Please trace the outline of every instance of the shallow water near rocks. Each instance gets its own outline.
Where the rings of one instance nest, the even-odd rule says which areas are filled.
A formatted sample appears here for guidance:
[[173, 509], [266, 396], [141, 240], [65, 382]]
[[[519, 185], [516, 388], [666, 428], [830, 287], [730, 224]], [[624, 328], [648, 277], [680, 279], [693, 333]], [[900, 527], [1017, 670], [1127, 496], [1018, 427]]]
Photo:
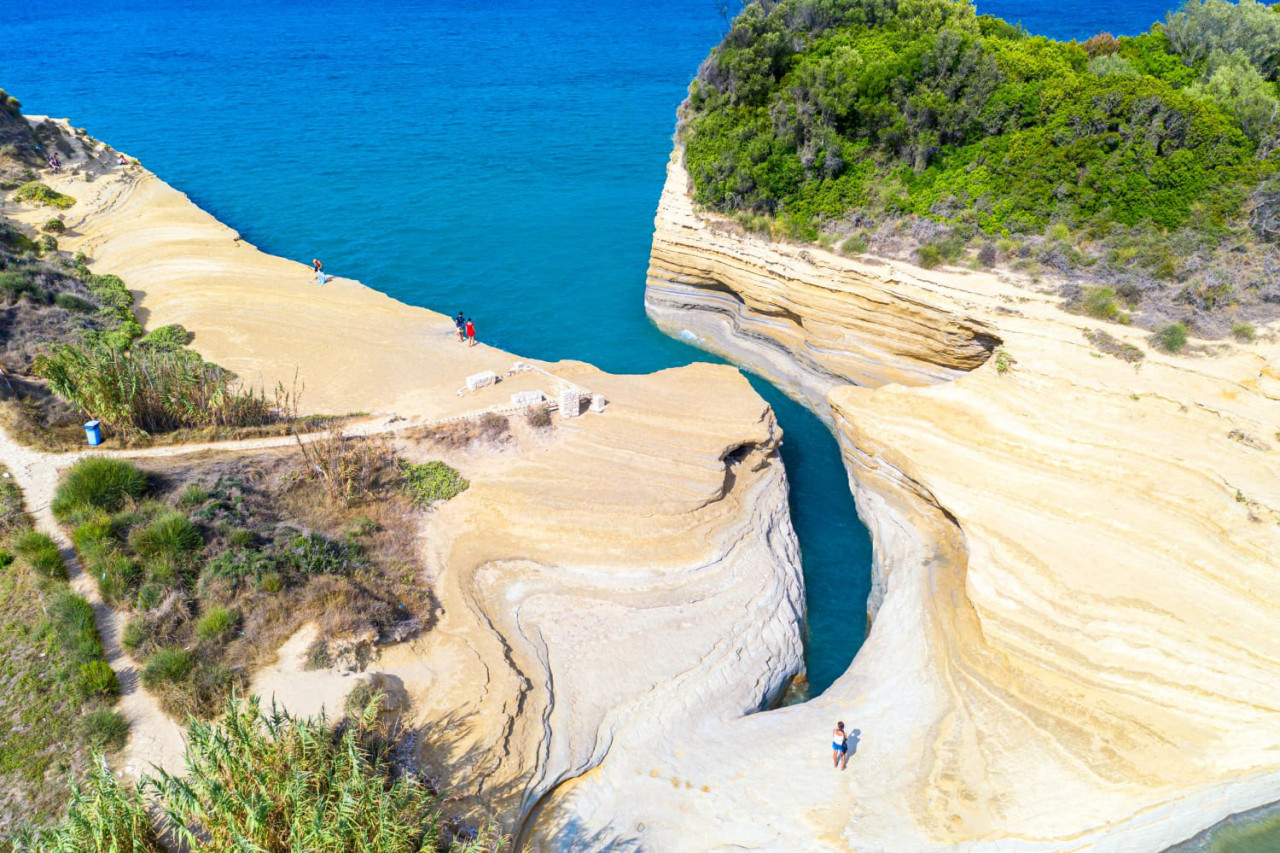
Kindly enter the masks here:
[[[707, 359], [706, 355], [655, 330], [644, 315], [642, 299], [650, 240], [678, 105], [695, 70], [727, 26], [715, 0], [576, 3], [562, 0], [454, 0], [450, 2], [264, 2], [248, 7], [225, 0], [181, 4], [17, 1], [0, 24], [0, 84], [23, 100], [27, 113], [63, 116], [133, 156], [263, 250], [305, 262], [319, 256], [333, 274], [352, 276], [405, 302], [474, 317], [481, 339], [532, 358], [586, 360], [614, 373], [647, 372]], [[774, 407], [786, 434], [782, 452], [792, 487], [792, 513], [802, 548], [809, 606], [807, 658], [812, 694], [822, 691], [847, 668], [864, 637], [871, 554], [867, 533], [857, 519], [834, 438], [817, 418], [760, 380], [752, 382]], [[1084, 38], [1102, 29], [1134, 35], [1165, 14], [1169, 0], [1117, 4], [1074, 0], [1029, 3], [995, 0], [977, 6], [1046, 36]]]

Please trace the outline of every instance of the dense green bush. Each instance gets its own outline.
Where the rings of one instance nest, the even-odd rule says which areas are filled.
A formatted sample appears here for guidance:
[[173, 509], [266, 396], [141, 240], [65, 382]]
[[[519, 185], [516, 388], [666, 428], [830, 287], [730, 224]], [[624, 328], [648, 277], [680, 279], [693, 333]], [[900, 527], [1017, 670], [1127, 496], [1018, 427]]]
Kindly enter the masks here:
[[144, 686], [153, 690], [181, 683], [191, 675], [196, 663], [194, 656], [188, 651], [173, 646], [156, 650], [146, 661], [141, 674], [141, 680]]
[[334, 723], [323, 717], [299, 719], [274, 706], [265, 712], [256, 697], [243, 701], [229, 700], [220, 723], [190, 722], [186, 734], [186, 770], [180, 778], [158, 769], [135, 789], [119, 782], [99, 756], [72, 796], [66, 817], [55, 829], [37, 834], [27, 849], [68, 853], [161, 853], [167, 848], [159, 842], [147, 804], [159, 818], [159, 829], [183, 847], [195, 851], [257, 851], [275, 853], [495, 853], [503, 843], [486, 829], [472, 839], [463, 834], [446, 843], [442, 830], [446, 822], [440, 796], [418, 778], [395, 771], [391, 744], [377, 728], [378, 704], [352, 709], [347, 719]]
[[4, 90], [0, 88], [0, 110], [2, 110], [7, 114], [15, 118], [21, 115], [21, 103], [15, 98], [11, 96]]
[[159, 327], [148, 333], [137, 342], [137, 346], [163, 350], [173, 350], [180, 349], [190, 343], [193, 337], [191, 333], [179, 324], [171, 324]]
[[220, 638], [236, 627], [240, 619], [236, 612], [228, 608], [220, 606], [216, 606], [209, 609], [199, 620], [196, 627], [196, 634], [203, 640], [212, 640]]
[[1187, 344], [1187, 331], [1185, 325], [1180, 322], [1171, 322], [1160, 327], [1152, 338], [1152, 345], [1156, 348], [1166, 352], [1175, 354], [1181, 352]]
[[[851, 208], [871, 217], [913, 214], [976, 227], [989, 235], [1040, 232], [1052, 221], [1073, 232], [1100, 220], [1159, 229], [1189, 228], [1211, 233], [1237, 217], [1252, 187], [1280, 168], [1280, 157], [1257, 157], [1259, 141], [1280, 132], [1275, 73], [1280, 17], [1254, 1], [1194, 0], [1165, 27], [1131, 38], [1098, 37], [1083, 45], [1035, 37], [954, 0], [758, 0], [746, 6], [691, 86], [681, 133], [696, 201], [718, 211], [768, 214], [788, 236], [814, 241], [821, 222], [841, 219]], [[925, 252], [926, 264], [946, 257]]]
[[54, 304], [63, 309], [77, 313], [86, 313], [93, 310], [93, 305], [89, 302], [73, 294], [64, 292], [60, 292], [55, 295], [54, 300]]
[[422, 506], [429, 506], [435, 502], [450, 499], [468, 488], [471, 484], [454, 469], [442, 461], [433, 461], [423, 464], [416, 464], [400, 461], [399, 466], [405, 480], [405, 487], [415, 504]]
[[47, 232], [56, 234], [63, 233], [66, 231], [65, 223], [60, 219], [56, 218], [51, 218], [43, 225], [42, 229]]
[[45, 184], [37, 181], [32, 181], [20, 186], [14, 193], [12, 198], [16, 201], [37, 204], [65, 209], [75, 204], [75, 199], [55, 191]]
[[134, 529], [129, 538], [130, 544], [140, 557], [150, 560], [158, 558], [178, 562], [203, 548], [204, 542], [199, 529], [182, 512], [170, 511], [162, 514], [148, 524]]
[[1241, 55], [1272, 81], [1280, 72], [1280, 17], [1266, 4], [1251, 0], [1232, 2], [1225, 0], [1189, 0], [1179, 12], [1170, 15], [1164, 28], [1171, 48], [1192, 65], [1212, 60], [1215, 55], [1222, 57]]
[[145, 493], [147, 485], [145, 474], [125, 460], [97, 456], [84, 458], [72, 466], [58, 486], [51, 509], [59, 520], [66, 521], [77, 511], [94, 510], [113, 512], [123, 508], [128, 501], [138, 499]]
[[133, 351], [119, 336], [97, 335], [79, 344], [56, 344], [35, 359], [34, 372], [48, 380], [53, 393], [87, 415], [94, 417], [128, 437], [183, 428], [218, 426], [252, 426], [270, 423], [275, 417], [271, 403], [263, 396], [234, 386], [231, 375], [218, 366], [204, 362], [197, 352], [185, 349], [165, 350], [147, 346]]
[[113, 698], [119, 695], [120, 689], [116, 674], [106, 661], [99, 659], [80, 664], [78, 687], [83, 697], [88, 698], [94, 697]]
[[1232, 325], [1231, 333], [1236, 340], [1245, 343], [1253, 342], [1256, 337], [1256, 332], [1254, 327], [1251, 323], [1245, 322], [1237, 322]]
[[67, 570], [58, 547], [54, 541], [46, 534], [30, 529], [16, 535], [11, 542], [13, 549], [33, 571], [46, 578], [63, 580], [67, 579]]
[[51, 600], [49, 607], [49, 614], [54, 626], [60, 646], [70, 653], [72, 660], [80, 664], [106, 659], [97, 633], [93, 608], [88, 601], [68, 590], [62, 590]]
[[39, 286], [29, 274], [15, 270], [0, 272], [0, 295], [6, 303], [13, 304], [24, 298], [38, 304], [47, 304], [48, 296]]
[[80, 727], [87, 742], [93, 747], [100, 750], [113, 751], [123, 748], [128, 738], [129, 726], [127, 719], [118, 713], [104, 708], [99, 708], [84, 715], [80, 721]]

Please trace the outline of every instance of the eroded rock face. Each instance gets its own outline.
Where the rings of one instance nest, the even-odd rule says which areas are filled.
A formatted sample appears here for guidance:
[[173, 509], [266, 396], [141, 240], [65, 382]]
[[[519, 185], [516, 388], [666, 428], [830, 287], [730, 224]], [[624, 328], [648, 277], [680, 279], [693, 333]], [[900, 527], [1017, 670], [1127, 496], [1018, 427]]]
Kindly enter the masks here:
[[[63, 248], [92, 256], [96, 272], [120, 274], [135, 293], [149, 328], [179, 321], [192, 332], [200, 354], [267, 388], [301, 378], [306, 411], [383, 413], [350, 428], [385, 434], [411, 459], [447, 457], [472, 483], [468, 490], [424, 517], [418, 571], [439, 600], [438, 620], [413, 641], [389, 648], [370, 668], [408, 702], [404, 722], [419, 729], [419, 756], [449, 791], [529, 841], [575, 846], [581, 824], [537, 817], [558, 814], [559, 786], [585, 774], [631, 781], [636, 766], [661, 767], [698, 726], [770, 707], [802, 668], [803, 584], [773, 412], [734, 368], [700, 364], [644, 376], [611, 376], [582, 363], [530, 363], [540, 370], [510, 373], [515, 356], [493, 348], [459, 346], [449, 318], [397, 302], [348, 278], [317, 287], [309, 267], [262, 253], [144, 168], [96, 164], [92, 183], [66, 173], [49, 182], [77, 199]], [[507, 444], [454, 451], [416, 441], [416, 431], [538, 389], [554, 395], [557, 382], [601, 396], [609, 405], [536, 431], [516, 413], [518, 438]], [[308, 638], [302, 635], [253, 681], [256, 689], [296, 697], [308, 713], [341, 702], [345, 691], [330, 672], [310, 673], [295, 663]], [[180, 742], [133, 755], [135, 765], [177, 761]], [[485, 369], [507, 378], [467, 392], [467, 378]], [[35, 225], [44, 211], [24, 208], [14, 215]]]
[[[615, 797], [621, 826], [645, 803], [645, 847], [672, 850], [751, 849], [1161, 849], [1234, 812], [1280, 798], [1280, 536], [1280, 348], [1272, 329], [1256, 344], [1176, 357], [1151, 351], [1138, 330], [1106, 325], [1106, 331], [1147, 352], [1139, 368], [1093, 349], [1083, 333], [1105, 324], [1062, 312], [1056, 297], [981, 274], [945, 273], [857, 261], [742, 234], [731, 224], [693, 215], [680, 162], [673, 159], [655, 233], [646, 305], [658, 322], [774, 377], [830, 420], [840, 441], [860, 512], [875, 539], [873, 630], [849, 672], [809, 704], [720, 724], [669, 775], [692, 780], [693, 791], [637, 781], [627, 801]], [[860, 746], [845, 773], [830, 770], [824, 736], [838, 717], [859, 730]], [[580, 800], [607, 784], [588, 776], [574, 792]]]

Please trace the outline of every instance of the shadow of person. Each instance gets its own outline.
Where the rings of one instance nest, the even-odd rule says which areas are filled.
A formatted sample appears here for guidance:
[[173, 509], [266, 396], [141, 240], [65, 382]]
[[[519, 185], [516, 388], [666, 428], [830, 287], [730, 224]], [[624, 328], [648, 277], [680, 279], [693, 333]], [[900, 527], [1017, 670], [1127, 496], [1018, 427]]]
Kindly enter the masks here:
[[856, 754], [861, 734], [860, 729], [853, 729], [851, 734], [847, 740], [848, 750], [849, 754], [852, 755]]

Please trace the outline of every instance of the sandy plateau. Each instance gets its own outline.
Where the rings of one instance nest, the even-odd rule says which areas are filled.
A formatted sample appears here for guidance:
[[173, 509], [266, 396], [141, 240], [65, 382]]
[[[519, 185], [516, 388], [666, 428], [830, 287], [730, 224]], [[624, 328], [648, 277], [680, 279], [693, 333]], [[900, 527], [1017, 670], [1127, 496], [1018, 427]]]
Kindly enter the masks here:
[[[552, 431], [503, 446], [459, 453], [449, 459], [472, 483], [471, 489], [421, 519], [421, 577], [441, 603], [436, 624], [416, 640], [388, 648], [372, 666], [407, 704], [408, 721], [418, 727], [420, 756], [451, 790], [503, 816], [513, 832], [554, 787], [587, 771], [662, 750], [668, 734], [690, 730], [706, 718], [733, 718], [771, 705], [801, 668], [802, 577], [777, 445], [782, 437], [769, 408], [732, 367], [697, 365], [646, 376], [612, 376], [580, 363], [540, 364], [550, 375], [523, 373], [489, 388], [458, 396], [468, 374], [508, 371], [517, 357], [488, 347], [459, 345], [448, 317], [402, 304], [347, 278], [317, 287], [309, 267], [262, 253], [141, 166], [116, 167], [114, 153], [89, 141], [88, 159], [72, 158], [50, 185], [78, 200], [67, 212], [61, 248], [90, 255], [94, 272], [119, 274], [133, 291], [147, 329], [176, 321], [194, 333], [193, 347], [255, 385], [304, 383], [303, 410], [329, 413], [370, 412], [355, 431], [389, 433], [412, 454], [406, 428], [507, 403], [511, 392], [568, 381], [608, 399], [606, 411], [557, 421]], [[182, 742], [130, 673], [133, 663], [109, 641], [127, 693], [121, 707], [133, 724], [132, 742], [121, 763], [136, 771], [153, 762], [173, 767]], [[308, 712], [339, 702], [355, 679], [299, 669], [296, 656], [308, 637], [298, 636], [254, 680], [254, 687]], [[78, 456], [39, 454], [5, 440], [0, 455], [18, 479], [40, 524], [68, 544], [47, 510], [57, 473]], [[239, 452], [282, 444], [281, 438], [204, 447], [171, 447], [128, 453], [140, 457], [198, 452]], [[9, 214], [33, 227], [48, 217], [47, 208], [10, 207]], [[100, 604], [100, 625], [112, 640], [120, 626]]]
[[[1248, 345], [1208, 341], [1177, 357], [1150, 349], [1141, 330], [1065, 313], [1056, 294], [984, 273], [931, 271], [771, 242], [693, 209], [677, 151], [657, 217], [647, 295], [649, 312], [660, 324], [772, 377], [828, 420], [840, 441], [859, 512], [875, 538], [873, 628], [850, 670], [820, 698], [800, 706], [725, 723], [661, 774], [690, 781], [693, 790], [652, 781], [641, 791], [606, 772], [580, 780], [575, 807], [593, 822], [616, 810], [616, 826], [635, 816], [651, 849], [1062, 850], [1160, 850], [1235, 812], [1280, 799], [1280, 413], [1280, 347], [1274, 327]], [[860, 730], [860, 743], [846, 773], [831, 771], [824, 735], [838, 717]], [[1139, 366], [1102, 353], [1084, 335], [1098, 328], [1146, 353]]]

